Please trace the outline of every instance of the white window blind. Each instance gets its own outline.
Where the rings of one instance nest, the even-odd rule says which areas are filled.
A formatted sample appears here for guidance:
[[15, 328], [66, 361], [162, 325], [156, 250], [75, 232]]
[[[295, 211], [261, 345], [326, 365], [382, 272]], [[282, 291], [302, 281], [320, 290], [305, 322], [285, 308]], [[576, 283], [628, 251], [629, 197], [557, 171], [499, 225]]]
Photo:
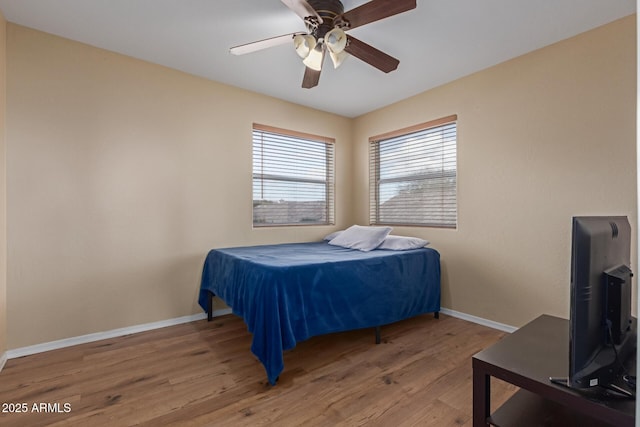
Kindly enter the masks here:
[[429, 226], [453, 228], [457, 227], [457, 167], [456, 152], [457, 138], [456, 115], [420, 125], [379, 136], [370, 138], [370, 224]]
[[334, 139], [321, 137], [254, 124], [253, 133], [253, 226], [303, 225], [334, 224]]

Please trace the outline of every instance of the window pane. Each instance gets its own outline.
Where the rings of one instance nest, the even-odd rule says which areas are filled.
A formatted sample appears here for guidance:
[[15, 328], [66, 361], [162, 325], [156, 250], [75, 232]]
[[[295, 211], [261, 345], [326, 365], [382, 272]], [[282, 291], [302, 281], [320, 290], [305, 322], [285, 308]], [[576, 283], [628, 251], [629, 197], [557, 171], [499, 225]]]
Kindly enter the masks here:
[[279, 132], [272, 132], [254, 128], [253, 135], [253, 222], [255, 226], [314, 224], [333, 224], [333, 156], [334, 148], [333, 143], [324, 142]]
[[370, 141], [370, 174], [371, 184], [370, 223], [375, 224], [422, 225], [430, 226], [456, 227], [457, 220], [456, 169], [456, 123], [449, 123], [435, 127], [429, 127], [385, 139]]

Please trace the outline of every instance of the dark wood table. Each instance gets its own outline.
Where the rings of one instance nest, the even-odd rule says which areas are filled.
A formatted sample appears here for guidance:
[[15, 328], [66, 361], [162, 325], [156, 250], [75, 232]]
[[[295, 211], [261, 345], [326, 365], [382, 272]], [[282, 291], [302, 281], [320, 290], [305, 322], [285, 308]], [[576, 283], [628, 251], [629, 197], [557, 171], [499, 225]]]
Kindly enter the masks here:
[[[490, 347], [474, 355], [472, 359], [473, 373], [473, 427], [490, 425], [501, 426], [561, 426], [565, 427], [608, 426], [622, 427], [635, 425], [635, 400], [611, 395], [600, 390], [581, 392], [550, 382], [549, 377], [564, 377], [568, 376], [569, 352], [569, 320], [547, 315], [542, 315]], [[492, 414], [490, 412], [491, 376], [520, 387], [519, 391]], [[635, 374], [635, 353], [630, 361]]]

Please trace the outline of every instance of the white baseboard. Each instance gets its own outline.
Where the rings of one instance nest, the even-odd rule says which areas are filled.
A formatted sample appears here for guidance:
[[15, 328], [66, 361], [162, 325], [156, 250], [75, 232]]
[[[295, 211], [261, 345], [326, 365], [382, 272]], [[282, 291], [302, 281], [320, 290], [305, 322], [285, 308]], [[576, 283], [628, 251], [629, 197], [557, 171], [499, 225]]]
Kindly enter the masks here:
[[[93, 342], [97, 341], [161, 328], [204, 319], [207, 317], [206, 313], [201, 313], [172, 319], [117, 329], [54, 341], [15, 349], [9, 350], [4, 354], [4, 360], [11, 359], [52, 350]], [[213, 315], [218, 316], [230, 314], [232, 309], [226, 308], [227, 309], [214, 310]]]
[[460, 312], [444, 308], [441, 308], [440, 312], [447, 315], [458, 318], [492, 328], [506, 332], [511, 333], [517, 330], [519, 328], [508, 325], [489, 320], [475, 316]]
[[[206, 313], [187, 316], [139, 325], [117, 329], [54, 341], [10, 350], [4, 353], [0, 358], [0, 371], [7, 360], [48, 351], [97, 341], [161, 328], [204, 319], [206, 318]], [[441, 308], [440, 313], [510, 333], [518, 329], [518, 328], [449, 309]], [[213, 311], [214, 316], [220, 316], [232, 313], [231, 308], [227, 308]]]

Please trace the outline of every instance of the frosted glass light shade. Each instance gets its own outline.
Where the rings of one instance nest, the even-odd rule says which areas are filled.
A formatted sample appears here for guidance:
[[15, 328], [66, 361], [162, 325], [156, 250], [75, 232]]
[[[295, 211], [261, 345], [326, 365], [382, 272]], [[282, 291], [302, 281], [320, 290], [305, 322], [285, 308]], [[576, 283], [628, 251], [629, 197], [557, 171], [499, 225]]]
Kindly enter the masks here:
[[315, 38], [311, 35], [307, 34], [299, 34], [293, 37], [295, 51], [301, 58], [305, 59], [310, 53], [314, 48], [316, 46], [316, 42]]
[[342, 51], [338, 53], [334, 53], [334, 52], [330, 50], [329, 53], [330, 56], [334, 66], [334, 68], [338, 68], [342, 63], [349, 55], [344, 51]]
[[316, 71], [321, 71], [322, 64], [324, 57], [324, 45], [321, 43], [317, 43], [313, 50], [309, 54], [303, 61], [304, 65]]
[[324, 40], [330, 52], [337, 54], [341, 52], [345, 49], [347, 42], [347, 36], [345, 32], [340, 28], [336, 27], [325, 34]]

